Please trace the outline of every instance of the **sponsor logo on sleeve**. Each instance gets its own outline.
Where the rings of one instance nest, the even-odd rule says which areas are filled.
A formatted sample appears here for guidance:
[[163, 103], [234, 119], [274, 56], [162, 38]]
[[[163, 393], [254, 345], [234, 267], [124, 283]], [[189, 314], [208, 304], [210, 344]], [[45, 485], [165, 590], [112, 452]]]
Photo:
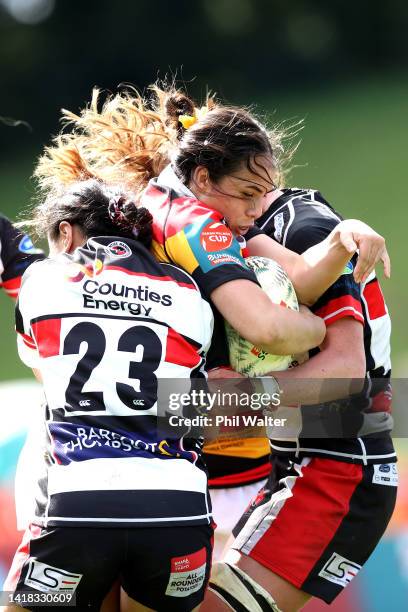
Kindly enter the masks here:
[[275, 230], [274, 233], [274, 237], [276, 241], [280, 242], [282, 238], [282, 234], [284, 225], [284, 219], [283, 212], [281, 212], [276, 215], [274, 219], [274, 226]]
[[77, 574], [55, 567], [40, 562], [35, 559], [31, 559], [29, 565], [27, 575], [23, 583], [41, 592], [58, 591], [74, 592], [76, 589], [82, 577], [82, 574]]
[[211, 222], [202, 229], [200, 237], [200, 242], [203, 249], [208, 253], [224, 250], [231, 246], [233, 239], [233, 235], [231, 231], [227, 226], [220, 222]]
[[319, 573], [319, 576], [327, 580], [343, 587], [345, 587], [354, 578], [361, 568], [362, 566], [349, 560], [336, 553], [334, 553]]
[[234, 256], [227, 253], [224, 254], [220, 253], [212, 254], [207, 255], [209, 263], [213, 266], [216, 266], [220, 264], [230, 263], [238, 265], [243, 266], [242, 262], [239, 258]]
[[374, 465], [372, 483], [380, 485], [398, 487], [398, 477], [397, 464], [393, 463], [386, 464]]
[[180, 557], [173, 557], [171, 560], [171, 572], [165, 595], [177, 597], [186, 597], [202, 588], [204, 583], [206, 570], [206, 560], [207, 556], [205, 546], [197, 552]]

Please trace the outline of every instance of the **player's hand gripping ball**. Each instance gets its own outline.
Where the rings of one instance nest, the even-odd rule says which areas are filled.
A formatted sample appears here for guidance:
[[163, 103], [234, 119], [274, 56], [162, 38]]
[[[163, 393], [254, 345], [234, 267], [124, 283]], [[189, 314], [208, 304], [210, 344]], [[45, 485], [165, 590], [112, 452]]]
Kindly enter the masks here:
[[[255, 346], [244, 338], [225, 321], [229, 350], [229, 354], [231, 367], [238, 372], [250, 377], [263, 376], [270, 372], [286, 370], [293, 362], [293, 356], [272, 355]], [[246, 264], [255, 274], [262, 288], [267, 294], [271, 301], [283, 307], [298, 311], [299, 309], [297, 297], [293, 286], [286, 273], [280, 265], [271, 259], [257, 256], [245, 258]]]

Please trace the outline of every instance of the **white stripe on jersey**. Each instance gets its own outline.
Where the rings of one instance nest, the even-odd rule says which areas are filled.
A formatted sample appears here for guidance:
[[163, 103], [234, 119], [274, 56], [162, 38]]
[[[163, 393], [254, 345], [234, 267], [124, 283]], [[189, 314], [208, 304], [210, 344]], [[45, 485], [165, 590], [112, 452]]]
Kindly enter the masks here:
[[294, 207], [292, 201], [288, 201], [287, 206], [289, 211], [290, 217], [285, 230], [284, 233], [282, 241], [283, 246], [286, 246], [286, 242], [288, 233], [291, 226], [295, 218], [295, 212]]
[[391, 320], [389, 314], [387, 305], [385, 304], [386, 314], [375, 319], [371, 319], [368, 305], [364, 293], [365, 286], [372, 281], [378, 281], [374, 270], [368, 278], [361, 290], [361, 299], [363, 303], [366, 317], [366, 323], [369, 327], [371, 331], [370, 351], [370, 355], [374, 362], [374, 369], [383, 367], [386, 374], [391, 368], [391, 348], [390, 344], [391, 328]]
[[[327, 450], [323, 448], [311, 448], [298, 445], [296, 449], [280, 446], [271, 441], [270, 440], [270, 445], [273, 450], [280, 451], [289, 452], [296, 456], [300, 454], [306, 454], [311, 453], [316, 454], [329, 455], [342, 457], [353, 460], [359, 460], [365, 464], [369, 461], [380, 459], [386, 459], [395, 457], [395, 452], [386, 454], [367, 454], [365, 446], [361, 454], [355, 453], [347, 453]], [[359, 437], [360, 444], [361, 446], [361, 440]]]
[[[163, 523], [163, 518], [112, 518], [114, 519], [95, 517], [86, 517], [86, 522], [113, 523], [143, 523]], [[69, 522], [84, 522], [84, 518], [57, 516], [47, 516], [47, 518], [34, 516], [34, 519], [46, 527], [50, 521]], [[182, 516], [182, 521], [195, 521], [201, 519], [206, 519], [207, 522], [211, 522], [212, 514], [200, 514], [202, 515], [186, 516]], [[165, 522], [180, 522], [181, 517], [166, 517]]]
[[351, 306], [346, 306], [335, 311], [324, 317], [323, 318], [324, 322], [332, 318], [342, 312], [347, 311], [352, 311], [354, 314], [356, 316], [364, 322], [364, 318], [362, 314], [357, 310]]
[[205, 494], [207, 487], [207, 478], [205, 473], [185, 459], [166, 459], [136, 457], [116, 458], [99, 458], [76, 462], [72, 462], [66, 466], [58, 465], [50, 466], [48, 470], [48, 489], [49, 495], [77, 491], [118, 490], [160, 490], [193, 491]]

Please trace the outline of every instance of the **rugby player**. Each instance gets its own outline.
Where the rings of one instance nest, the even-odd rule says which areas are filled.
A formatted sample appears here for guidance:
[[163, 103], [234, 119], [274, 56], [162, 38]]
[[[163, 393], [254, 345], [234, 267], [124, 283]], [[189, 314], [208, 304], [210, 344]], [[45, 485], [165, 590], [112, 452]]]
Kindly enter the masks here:
[[17, 553], [5, 585], [14, 600], [5, 610], [44, 609], [43, 601], [55, 609], [75, 594], [77, 610], [99, 610], [105, 594], [119, 577], [127, 596], [127, 611], [142, 606], [159, 610], [193, 610], [202, 599], [210, 568], [213, 529], [200, 441], [179, 435], [162, 440], [156, 417], [158, 378], [188, 378], [201, 375], [212, 332], [212, 312], [207, 300], [201, 294], [191, 276], [171, 264], [159, 264], [147, 249], [151, 240], [151, 216], [146, 209], [137, 207], [127, 193], [109, 188], [94, 179], [71, 185], [60, 193], [51, 193], [35, 210], [35, 226], [49, 238], [51, 258], [33, 265], [24, 276], [16, 311], [20, 356], [26, 364], [40, 373], [48, 405], [43, 412], [46, 447], [35, 514]]
[[[273, 373], [290, 402], [302, 402], [306, 431], [293, 441], [271, 440], [271, 467], [268, 482], [254, 499], [234, 530], [237, 537], [225, 562], [214, 567], [214, 582], [204, 609], [227, 610], [226, 602], [238, 611], [234, 598], [241, 590], [240, 605], [252, 611], [250, 589], [246, 591], [244, 572], [271, 595], [281, 610], [298, 610], [312, 597], [318, 597], [330, 604], [358, 572], [371, 554], [386, 528], [394, 509], [398, 479], [395, 453], [390, 435], [392, 426], [391, 405], [390, 319], [378, 281], [374, 273], [360, 287], [352, 277], [353, 259], [339, 278], [311, 309], [325, 320], [327, 327], [326, 337], [318, 352], [314, 351], [308, 361], [285, 372]], [[268, 197], [266, 209], [256, 224], [276, 240], [299, 253], [321, 240], [340, 222], [341, 217], [316, 190], [282, 189]], [[225, 470], [218, 482], [245, 483], [245, 474], [233, 469], [235, 463], [223, 461], [222, 455], [212, 454], [206, 461], [215, 474]], [[362, 392], [349, 400], [334, 403], [329, 401], [349, 395], [350, 380], [364, 377], [366, 381]], [[229, 453], [237, 458], [236, 464], [243, 466], [242, 445], [229, 444]], [[327, 436], [311, 438], [306, 435], [319, 432], [323, 428]], [[335, 379], [326, 386], [322, 396], [321, 379]], [[266, 466], [266, 455], [260, 453], [259, 466]], [[311, 415], [315, 419], [313, 428], [306, 428]], [[218, 363], [222, 365], [222, 344], [218, 353]], [[311, 405], [326, 400], [311, 413]], [[317, 379], [315, 385], [309, 383], [310, 379]], [[260, 452], [264, 444], [259, 439]]]

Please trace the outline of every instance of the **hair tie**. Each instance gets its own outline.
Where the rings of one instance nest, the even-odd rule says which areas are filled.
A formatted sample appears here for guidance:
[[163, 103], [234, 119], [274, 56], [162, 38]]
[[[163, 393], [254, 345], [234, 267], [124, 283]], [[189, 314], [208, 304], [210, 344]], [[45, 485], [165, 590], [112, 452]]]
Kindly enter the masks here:
[[118, 224], [125, 220], [125, 216], [123, 212], [123, 207], [124, 199], [123, 197], [115, 198], [114, 197], [110, 199], [108, 207], [108, 213], [111, 220], [114, 224]]
[[188, 115], [179, 115], [178, 120], [182, 125], [185, 130], [187, 130], [198, 121], [196, 116]]

